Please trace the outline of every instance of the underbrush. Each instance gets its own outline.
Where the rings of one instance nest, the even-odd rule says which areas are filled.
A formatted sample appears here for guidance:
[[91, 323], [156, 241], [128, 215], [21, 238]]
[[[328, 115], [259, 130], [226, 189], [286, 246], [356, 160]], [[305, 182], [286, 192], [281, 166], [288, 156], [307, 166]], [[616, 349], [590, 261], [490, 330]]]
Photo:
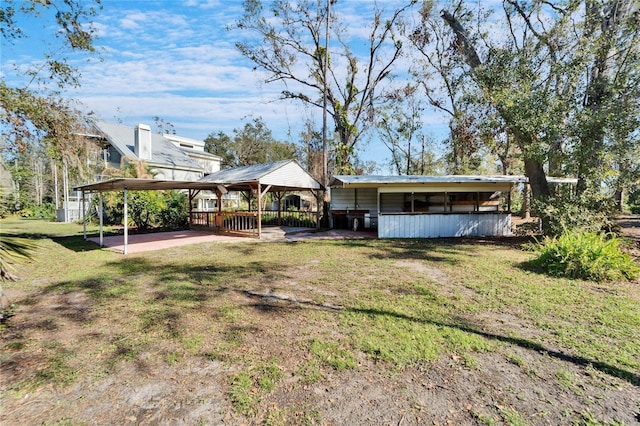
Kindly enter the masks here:
[[540, 243], [531, 247], [538, 255], [531, 263], [532, 266], [540, 268], [552, 275], [597, 281], [608, 281], [620, 279], [633, 280], [639, 275], [640, 269], [631, 257], [621, 250], [621, 240], [613, 234], [609, 234], [583, 231], [584, 232], [566, 232], [558, 237], [547, 237]]

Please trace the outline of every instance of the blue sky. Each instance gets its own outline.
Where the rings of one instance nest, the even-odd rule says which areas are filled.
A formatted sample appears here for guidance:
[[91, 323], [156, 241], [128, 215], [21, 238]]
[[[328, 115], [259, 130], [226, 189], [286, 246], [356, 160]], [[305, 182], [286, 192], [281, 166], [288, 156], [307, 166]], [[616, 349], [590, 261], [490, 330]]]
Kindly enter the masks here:
[[[277, 139], [285, 141], [296, 141], [306, 119], [312, 119], [321, 127], [321, 112], [296, 103], [280, 101], [278, 95], [283, 87], [277, 84], [264, 84], [262, 74], [236, 50], [234, 42], [248, 35], [226, 30], [242, 13], [242, 1], [232, 0], [103, 0], [103, 6], [93, 23], [98, 35], [96, 44], [98, 55], [87, 62], [85, 57], [74, 62], [82, 72], [81, 88], [64, 92], [69, 96], [80, 100], [88, 112], [92, 110], [99, 119], [133, 126], [138, 122], [153, 125], [152, 117], [157, 116], [173, 124], [179, 135], [203, 140], [210, 133], [221, 131], [229, 134], [253, 118], [262, 117]], [[56, 46], [51, 41], [51, 28], [41, 20], [31, 22], [19, 22], [32, 32], [32, 37], [13, 45], [2, 45], [2, 73], [9, 82], [15, 77], [10, 67], [38, 64], [48, 45]], [[337, 2], [333, 9], [349, 23], [350, 42], [357, 52], [357, 46], [364, 46], [367, 18], [373, 10], [373, 2], [368, 0], [346, 0]], [[360, 155], [363, 159], [384, 162], [389, 156], [383, 144], [374, 140], [364, 146]], [[443, 116], [432, 112], [424, 116], [425, 128], [441, 138], [445, 127]], [[396, 0], [379, 2], [388, 8], [404, 3]], [[385, 167], [379, 172], [389, 172]]]

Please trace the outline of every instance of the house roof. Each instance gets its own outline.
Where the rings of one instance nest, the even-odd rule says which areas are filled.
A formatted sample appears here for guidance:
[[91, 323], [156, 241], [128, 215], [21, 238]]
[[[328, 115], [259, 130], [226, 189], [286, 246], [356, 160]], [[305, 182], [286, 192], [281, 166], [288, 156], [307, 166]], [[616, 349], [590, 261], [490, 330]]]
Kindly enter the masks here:
[[[198, 162], [191, 158], [184, 152], [160, 134], [151, 133], [151, 147], [152, 157], [149, 163], [153, 166], [202, 170], [202, 166]], [[127, 126], [99, 121], [94, 121], [93, 125], [109, 142], [122, 156], [138, 160], [134, 147], [135, 137], [135, 129]]]
[[230, 190], [246, 190], [251, 189], [252, 184], [272, 185], [272, 191], [300, 190], [308, 190], [321, 189], [322, 185], [316, 180], [294, 160], [285, 160], [281, 161], [221, 170], [206, 176], [199, 181], [204, 182], [210, 182], [223, 185]]

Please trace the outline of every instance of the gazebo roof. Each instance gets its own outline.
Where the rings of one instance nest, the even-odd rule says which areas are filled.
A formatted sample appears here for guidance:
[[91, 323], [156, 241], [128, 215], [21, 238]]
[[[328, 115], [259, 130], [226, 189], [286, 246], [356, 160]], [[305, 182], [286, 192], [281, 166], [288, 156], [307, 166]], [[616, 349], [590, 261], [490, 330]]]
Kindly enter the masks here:
[[86, 192], [101, 192], [131, 190], [170, 190], [175, 189], [208, 190], [225, 192], [230, 191], [243, 191], [255, 189], [258, 184], [269, 186], [269, 192], [317, 190], [322, 189], [321, 184], [317, 181], [294, 160], [285, 160], [277, 162], [268, 163], [222, 170], [211, 174], [198, 181], [181, 181], [131, 178], [117, 178], [95, 183], [77, 186], [75, 189]]
[[164, 190], [183, 189], [206, 190], [215, 190], [218, 185], [209, 182], [191, 181], [160, 180], [152, 179], [125, 178], [115, 178], [110, 180], [89, 184], [81, 185], [73, 188], [85, 192], [103, 192], [129, 190]]
[[284, 160], [276, 162], [260, 164], [222, 170], [211, 174], [201, 179], [200, 182], [207, 182], [224, 186], [231, 191], [236, 191], [249, 190], [257, 184], [271, 186], [270, 191], [318, 190], [322, 189], [322, 185], [316, 180], [294, 160]]

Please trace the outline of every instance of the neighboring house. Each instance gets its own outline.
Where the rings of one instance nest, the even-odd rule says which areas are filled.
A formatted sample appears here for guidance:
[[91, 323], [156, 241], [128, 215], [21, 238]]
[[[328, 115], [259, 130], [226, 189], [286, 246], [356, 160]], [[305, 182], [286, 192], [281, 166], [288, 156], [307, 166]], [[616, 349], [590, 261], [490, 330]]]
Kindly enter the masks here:
[[95, 132], [89, 136], [97, 139], [97, 143], [103, 147], [102, 158], [105, 168], [120, 168], [124, 158], [136, 161], [144, 161], [154, 173], [154, 177], [158, 179], [169, 180], [195, 181], [209, 174], [220, 170], [221, 157], [217, 156], [204, 151], [205, 142], [173, 135], [153, 133], [148, 125], [139, 124], [134, 128], [118, 124], [95, 121], [93, 125]]
[[[101, 149], [97, 156], [95, 181], [97, 182], [112, 178], [112, 174], [105, 174], [106, 169], [119, 170], [127, 161], [143, 161], [150, 169], [155, 180], [195, 181], [220, 170], [221, 157], [205, 152], [205, 142], [170, 134], [153, 133], [149, 125], [139, 124], [134, 128], [123, 125], [94, 120], [85, 136], [95, 141]], [[58, 210], [58, 221], [69, 221], [78, 220], [81, 216], [79, 199], [74, 199], [73, 194], [66, 202], [66, 208]], [[211, 210], [217, 207], [217, 199], [214, 194], [204, 190], [193, 200], [199, 209]], [[224, 201], [228, 204], [238, 203], [233, 194], [225, 194]]]
[[0, 198], [15, 194], [16, 186], [11, 174], [12, 173], [9, 171], [1, 157], [0, 159]]
[[[514, 185], [529, 182], [525, 176], [334, 176], [331, 183], [331, 217], [334, 228], [377, 228], [379, 238], [422, 238], [476, 236], [505, 236], [511, 234], [510, 194]], [[549, 181], [560, 183], [575, 183], [575, 179], [549, 178]]]

